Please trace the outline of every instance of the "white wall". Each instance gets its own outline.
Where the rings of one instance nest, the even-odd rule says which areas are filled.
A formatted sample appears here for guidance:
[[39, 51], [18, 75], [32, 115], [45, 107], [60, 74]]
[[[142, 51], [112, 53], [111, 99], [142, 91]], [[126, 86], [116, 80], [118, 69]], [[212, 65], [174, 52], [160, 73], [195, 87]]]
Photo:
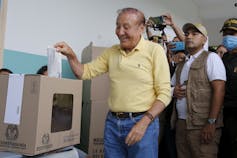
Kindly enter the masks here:
[[209, 34], [209, 45], [219, 45], [222, 41], [222, 34], [219, 32], [225, 20], [226, 20], [229, 18], [236, 17], [237, 15], [237, 9], [234, 4], [237, 3], [237, 0], [193, 0], [199, 7], [200, 16], [202, 20], [204, 25], [206, 26], [208, 34]]
[[4, 41], [5, 35], [6, 19], [7, 9], [7, 5], [6, 1], [0, 0], [0, 67], [2, 67], [3, 61], [3, 53]]
[[220, 33], [220, 31], [223, 25], [224, 21], [228, 19], [229, 18], [218, 18], [216, 19], [204, 19], [203, 22], [207, 29], [209, 36], [209, 45], [218, 45], [222, 43], [222, 33]]
[[9, 49], [42, 55], [46, 55], [46, 49], [48, 45], [52, 45], [57, 42], [64, 41], [68, 42], [71, 46], [78, 54], [80, 56], [82, 49], [88, 45], [92, 41], [95, 46], [110, 46], [118, 42], [117, 38], [114, 32], [116, 16], [117, 16], [116, 10], [126, 7], [134, 7], [143, 11], [147, 17], [152, 16], [157, 16], [168, 12], [172, 14], [177, 24], [181, 26], [186, 22], [200, 22], [198, 9], [191, 0], [180, 0], [176, 1], [166, 0], [126, 0], [128, 1], [120, 0], [8, 0], [8, 8], [7, 21], [6, 34], [5, 49]]

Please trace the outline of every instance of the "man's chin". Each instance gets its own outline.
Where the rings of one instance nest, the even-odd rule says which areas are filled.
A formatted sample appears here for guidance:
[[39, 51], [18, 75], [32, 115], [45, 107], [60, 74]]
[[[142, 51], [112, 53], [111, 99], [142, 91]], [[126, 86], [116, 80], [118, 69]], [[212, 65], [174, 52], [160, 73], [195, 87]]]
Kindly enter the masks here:
[[126, 44], [120, 43], [120, 47], [123, 49], [127, 49], [128, 47]]
[[193, 51], [194, 48], [192, 47], [185, 47], [185, 48], [189, 53], [189, 51]]
[[190, 46], [186, 45], [185, 47], [187, 50], [192, 49], [194, 49], [194, 46]]

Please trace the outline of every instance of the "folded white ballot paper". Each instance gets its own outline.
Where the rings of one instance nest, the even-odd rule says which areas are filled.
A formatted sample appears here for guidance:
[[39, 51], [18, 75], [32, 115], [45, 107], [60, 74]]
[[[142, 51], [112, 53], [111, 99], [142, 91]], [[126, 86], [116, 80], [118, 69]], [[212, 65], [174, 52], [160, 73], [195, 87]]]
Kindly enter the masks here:
[[61, 78], [62, 76], [62, 58], [61, 53], [56, 52], [56, 48], [50, 47], [50, 45], [47, 49], [48, 61], [48, 76], [51, 77]]
[[20, 123], [21, 113], [22, 105], [22, 101], [24, 82], [24, 75], [20, 74], [10, 74], [9, 77], [8, 84], [7, 97], [6, 102], [6, 106], [4, 118], [4, 123], [9, 124], [19, 125]]

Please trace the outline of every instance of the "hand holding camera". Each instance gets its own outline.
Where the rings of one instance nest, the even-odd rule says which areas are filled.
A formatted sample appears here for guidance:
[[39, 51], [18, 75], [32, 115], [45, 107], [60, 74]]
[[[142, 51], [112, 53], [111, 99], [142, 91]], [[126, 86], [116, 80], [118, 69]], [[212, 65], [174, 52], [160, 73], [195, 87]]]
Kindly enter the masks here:
[[150, 18], [149, 18], [146, 23], [146, 26], [149, 27], [153, 27], [154, 23]]
[[164, 17], [163, 16], [160, 16], [156, 17], [149, 17], [149, 18], [146, 25], [151, 27], [155, 30], [159, 30], [162, 31], [166, 26], [164, 22]]
[[174, 25], [172, 17], [168, 12], [167, 14], [165, 14], [163, 15], [164, 19], [165, 26], [166, 25], [168, 25], [172, 27]]

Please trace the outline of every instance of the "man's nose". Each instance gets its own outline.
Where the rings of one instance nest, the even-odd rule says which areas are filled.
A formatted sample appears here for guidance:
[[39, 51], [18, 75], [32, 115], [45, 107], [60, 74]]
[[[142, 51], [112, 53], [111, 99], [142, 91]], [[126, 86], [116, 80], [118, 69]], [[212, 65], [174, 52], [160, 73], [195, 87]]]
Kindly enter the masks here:
[[123, 35], [124, 34], [124, 30], [125, 29], [121, 28], [117, 30], [117, 34], [119, 35]]

